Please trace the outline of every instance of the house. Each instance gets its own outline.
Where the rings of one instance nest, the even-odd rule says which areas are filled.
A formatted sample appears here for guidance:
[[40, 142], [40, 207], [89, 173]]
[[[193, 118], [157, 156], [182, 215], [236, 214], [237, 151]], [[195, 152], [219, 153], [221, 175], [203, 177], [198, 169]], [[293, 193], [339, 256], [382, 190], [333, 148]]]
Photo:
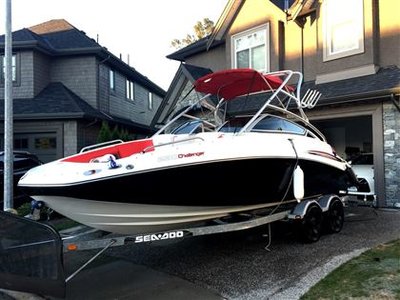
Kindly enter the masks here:
[[[348, 159], [354, 154], [372, 152], [374, 156], [374, 167], [375, 189], [379, 206], [400, 206], [400, 26], [400, 20], [396, 12], [400, 11], [400, 1], [355, 0], [229, 0], [211, 35], [173, 53], [166, 57], [183, 62], [166, 95], [178, 94], [182, 91], [189, 91], [193, 80], [186, 69], [216, 71], [229, 68], [252, 68], [265, 72], [286, 69], [301, 71], [304, 76], [303, 93], [307, 88], [318, 89], [322, 94], [317, 106], [307, 113], [312, 123], [320, 129], [341, 156]], [[167, 96], [159, 109], [172, 110], [172, 105]], [[161, 122], [166, 112], [156, 114], [155, 122]], [[232, 104], [230, 113], [234, 109]]]
[[[119, 130], [127, 131], [133, 138], [149, 135], [152, 131], [150, 125], [155, 113], [165, 94], [164, 90], [111, 53], [105, 48], [66, 21], [59, 18], [31, 27], [12, 32], [12, 60], [14, 123], [14, 149], [32, 152], [45, 162], [77, 153], [82, 147], [96, 143], [102, 123], [107, 122], [112, 130], [117, 125]], [[4, 117], [4, 72], [0, 72], [0, 116]], [[0, 56], [4, 58], [4, 36], [0, 36]], [[3, 70], [3, 59], [0, 59], [0, 69]]]

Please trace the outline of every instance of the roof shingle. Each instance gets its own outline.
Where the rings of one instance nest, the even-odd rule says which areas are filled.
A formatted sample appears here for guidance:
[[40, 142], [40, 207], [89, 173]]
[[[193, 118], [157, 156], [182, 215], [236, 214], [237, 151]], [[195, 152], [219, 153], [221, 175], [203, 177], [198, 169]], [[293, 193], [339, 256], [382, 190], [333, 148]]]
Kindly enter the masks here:
[[[102, 113], [102, 112], [94, 108], [89, 104], [58, 81], [50, 84], [44, 89], [33, 99], [14, 99], [13, 101], [14, 119], [18, 120], [25, 119], [61, 119], [59, 118], [68, 119], [98, 119], [121, 123], [126, 125], [135, 127], [142, 132], [148, 133], [150, 132], [150, 128], [137, 123], [130, 120]], [[4, 118], [4, 99], [0, 99], [0, 118]]]

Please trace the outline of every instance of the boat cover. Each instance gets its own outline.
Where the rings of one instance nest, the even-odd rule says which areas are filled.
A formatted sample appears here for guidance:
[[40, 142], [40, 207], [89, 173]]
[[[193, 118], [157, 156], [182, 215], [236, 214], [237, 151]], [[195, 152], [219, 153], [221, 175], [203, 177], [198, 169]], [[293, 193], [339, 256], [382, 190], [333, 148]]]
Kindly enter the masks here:
[[[256, 92], [274, 90], [278, 88], [282, 85], [283, 81], [279, 76], [273, 75], [265, 75], [253, 69], [243, 68], [241, 69], [235, 69], [225, 70], [208, 74], [195, 81], [194, 85], [196, 91], [208, 94], [216, 95], [226, 100], [230, 100], [236, 97]], [[293, 87], [289, 86], [285, 86], [287, 91], [293, 91]]]

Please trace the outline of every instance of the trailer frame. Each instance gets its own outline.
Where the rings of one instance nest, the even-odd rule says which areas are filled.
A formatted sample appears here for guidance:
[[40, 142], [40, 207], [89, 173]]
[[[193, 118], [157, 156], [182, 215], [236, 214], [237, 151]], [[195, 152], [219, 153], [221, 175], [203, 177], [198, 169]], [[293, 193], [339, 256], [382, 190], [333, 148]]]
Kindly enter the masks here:
[[[336, 233], [341, 230], [344, 220], [343, 210], [345, 197], [331, 194], [329, 195], [319, 195], [305, 199], [290, 207], [282, 205], [273, 208], [261, 209], [255, 211], [239, 213], [213, 220], [205, 224], [161, 232], [127, 235], [113, 234], [82, 225], [71, 230], [58, 232], [52, 227], [46, 224], [20, 217], [7, 213], [0, 212], [0, 219], [14, 227], [14, 231], [21, 230], [21, 226], [25, 226], [26, 230], [35, 230], [42, 233], [41, 241], [35, 243], [29, 234], [22, 234], [20, 242], [13, 232], [7, 232], [6, 225], [2, 227], [0, 221], [0, 232], [7, 237], [0, 236], [0, 262], [3, 254], [7, 256], [13, 255], [13, 249], [18, 249], [20, 255], [26, 249], [32, 255], [27, 259], [35, 263], [33, 267], [37, 268], [36, 257], [41, 254], [40, 247], [46, 247], [46, 254], [55, 262], [53, 266], [56, 270], [49, 270], [49, 266], [43, 267], [50, 276], [45, 278], [26, 278], [26, 274], [14, 277], [8, 282], [1, 282], [9, 279], [10, 272], [0, 269], [0, 289], [1, 288], [40, 293], [61, 297], [65, 295], [66, 283], [74, 278], [91, 263], [107, 250], [112, 247], [131, 245], [155, 243], [166, 241], [179, 241], [185, 238], [238, 231], [259, 227], [268, 224], [268, 233], [262, 236], [268, 236], [268, 242], [264, 249], [269, 250], [272, 241], [271, 232], [271, 223], [282, 221], [295, 222], [301, 231], [306, 242], [317, 242], [322, 234], [323, 220], [327, 221], [329, 232]], [[100, 249], [93, 256], [75, 271], [66, 278], [63, 263], [64, 255], [71, 252]], [[10, 241], [18, 246], [7, 247]], [[45, 280], [50, 281], [50, 286], [46, 285]], [[23, 287], [19, 282], [24, 282]], [[10, 268], [14, 267], [11, 263]]]

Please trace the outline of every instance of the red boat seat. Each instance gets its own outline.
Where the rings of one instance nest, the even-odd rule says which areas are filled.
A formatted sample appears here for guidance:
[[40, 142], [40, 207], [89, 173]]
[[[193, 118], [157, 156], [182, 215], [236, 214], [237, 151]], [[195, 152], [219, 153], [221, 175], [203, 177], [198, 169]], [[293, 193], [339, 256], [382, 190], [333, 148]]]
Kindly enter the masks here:
[[152, 139], [144, 139], [142, 140], [138, 140], [132, 141], [110, 146], [92, 150], [74, 155], [66, 158], [61, 161], [66, 162], [72, 162], [87, 163], [97, 158], [101, 157], [105, 155], [114, 155], [116, 159], [124, 158], [143, 151], [143, 150], [147, 149], [146, 152], [154, 151]]

